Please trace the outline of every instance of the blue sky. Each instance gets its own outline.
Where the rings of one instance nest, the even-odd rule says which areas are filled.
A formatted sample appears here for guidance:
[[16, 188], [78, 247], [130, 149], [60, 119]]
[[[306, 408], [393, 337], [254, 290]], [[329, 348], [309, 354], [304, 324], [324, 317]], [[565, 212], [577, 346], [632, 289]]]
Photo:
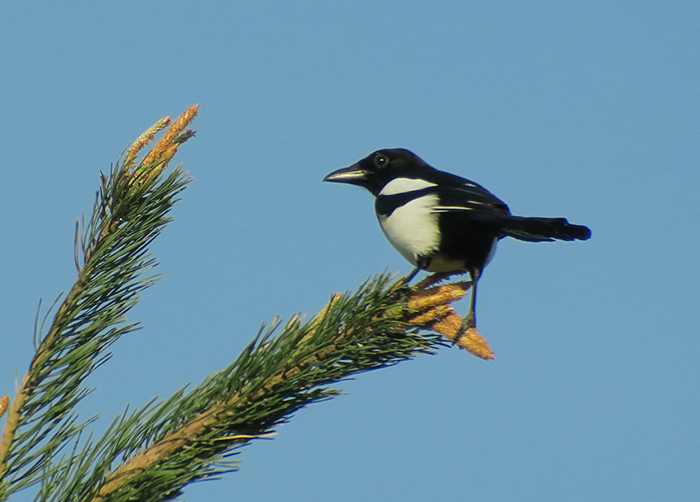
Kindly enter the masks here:
[[130, 317], [144, 328], [115, 345], [114, 358], [87, 382], [97, 388], [80, 409], [85, 416], [102, 413], [100, 429], [129, 403], [138, 407], [156, 395], [164, 396], [229, 364], [265, 320], [318, 311], [333, 292], [349, 290], [383, 269], [406, 272], [411, 269], [384, 239], [374, 217], [371, 197], [359, 188], [320, 183], [324, 175], [383, 147], [408, 147], [434, 166], [478, 181], [509, 204], [515, 214], [566, 217], [593, 229], [590, 242], [539, 244], [504, 240], [480, 283], [479, 328], [497, 355], [488, 363], [451, 348], [343, 383], [345, 395], [301, 411], [270, 440], [242, 449], [243, 471], [188, 488], [184, 500], [634, 500], [698, 500], [700, 439], [699, 238], [700, 6], [697, 2], [364, 2], [37, 2], [4, 4], [0, 12], [1, 235], [0, 315], [4, 325], [0, 355], [0, 395], [12, 393], [31, 356], [33, 322], [39, 298], [49, 303], [74, 280], [73, 237], [75, 218], [91, 209], [99, 176], [139, 134], [158, 119], [200, 102], [196, 138], [180, 149], [179, 159], [196, 179], [174, 211], [175, 221], [153, 246], [164, 279], [148, 291]]

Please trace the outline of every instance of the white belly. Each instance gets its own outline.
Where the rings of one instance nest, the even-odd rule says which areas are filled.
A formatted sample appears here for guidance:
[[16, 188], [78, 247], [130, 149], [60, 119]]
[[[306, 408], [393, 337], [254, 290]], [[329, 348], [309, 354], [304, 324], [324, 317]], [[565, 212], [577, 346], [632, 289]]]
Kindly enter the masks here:
[[379, 216], [379, 223], [386, 237], [402, 256], [412, 264], [416, 266], [418, 257], [429, 255], [439, 248], [440, 236], [438, 228], [438, 214], [430, 211], [439, 201], [437, 195], [428, 195], [411, 201], [395, 209], [389, 217]]
[[448, 259], [443, 255], [438, 253], [431, 258], [429, 265], [426, 270], [439, 273], [443, 272], [447, 272], [466, 271], [464, 267], [464, 260], [452, 260]]

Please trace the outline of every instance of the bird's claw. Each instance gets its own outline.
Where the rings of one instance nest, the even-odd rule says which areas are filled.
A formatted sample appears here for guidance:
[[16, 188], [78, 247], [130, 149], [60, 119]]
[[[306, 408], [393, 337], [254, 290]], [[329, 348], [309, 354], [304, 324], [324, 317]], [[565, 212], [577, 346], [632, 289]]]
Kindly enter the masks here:
[[467, 316], [463, 320], [460, 327], [456, 332], [453, 340], [453, 344], [457, 344], [461, 337], [465, 335], [469, 329], [476, 329], [476, 323], [475, 316], [473, 312], [469, 312]]
[[410, 299], [413, 293], [412, 288], [404, 281], [405, 277], [397, 281], [397, 282], [394, 290], [389, 297], [392, 300], [405, 302], [407, 303]]

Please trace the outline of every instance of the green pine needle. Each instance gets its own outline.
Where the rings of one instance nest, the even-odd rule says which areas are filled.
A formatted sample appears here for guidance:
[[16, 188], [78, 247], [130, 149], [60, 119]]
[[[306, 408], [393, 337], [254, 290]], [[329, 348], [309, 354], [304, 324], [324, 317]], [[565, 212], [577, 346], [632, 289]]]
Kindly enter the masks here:
[[35, 333], [36, 353], [10, 409], [0, 445], [0, 501], [33, 484], [39, 485], [36, 501], [161, 501], [176, 498], [189, 482], [214, 478], [240, 468], [239, 449], [256, 439], [265, 438], [300, 409], [309, 404], [333, 398], [341, 392], [336, 384], [361, 372], [386, 367], [425, 353], [433, 353], [443, 342], [439, 335], [418, 333], [428, 321], [413, 325], [408, 320], [417, 314], [407, 306], [405, 285], [383, 274], [364, 282], [356, 291], [334, 296], [323, 311], [305, 323], [298, 315], [283, 326], [276, 320], [268, 327], [264, 326], [234, 362], [187, 392], [183, 388], [165, 401], [152, 401], [141, 408], [120, 414], [98, 439], [85, 432], [94, 419], [80, 420], [74, 407], [93, 390], [85, 386], [85, 379], [110, 357], [109, 347], [124, 335], [138, 329], [138, 324], [126, 322], [128, 311], [138, 302], [140, 293], [158, 279], [149, 273], [156, 262], [147, 248], [169, 222], [168, 212], [190, 181], [179, 167], [166, 176], [162, 172], [178, 145], [194, 134], [184, 129], [197, 111], [193, 107], [177, 120], [137, 167], [135, 155], [168, 121], [160, 121], [136, 142], [108, 175], [102, 175], [91, 219], [78, 221], [75, 244], [78, 278], [67, 294], [56, 301], [42, 322], [37, 313]]

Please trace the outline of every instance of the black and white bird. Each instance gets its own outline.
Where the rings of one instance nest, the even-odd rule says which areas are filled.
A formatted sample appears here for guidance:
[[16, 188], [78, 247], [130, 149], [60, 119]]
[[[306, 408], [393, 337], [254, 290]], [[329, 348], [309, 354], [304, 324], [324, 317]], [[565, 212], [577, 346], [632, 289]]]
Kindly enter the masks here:
[[587, 240], [592, 235], [588, 227], [570, 224], [565, 218], [522, 217], [512, 215], [507, 205], [483, 187], [467, 179], [435, 169], [409, 150], [403, 149], [385, 149], [374, 152], [350, 167], [337, 170], [326, 176], [323, 181], [353, 184], [369, 190], [375, 197], [375, 211], [382, 230], [390, 242], [415, 268], [407, 278], [407, 283], [421, 270], [436, 272], [469, 272], [472, 280], [472, 289], [469, 312], [463, 323], [461, 333], [476, 326], [475, 308], [477, 283], [484, 268], [492, 258], [499, 240], [506, 237], [533, 242], [560, 240]]

